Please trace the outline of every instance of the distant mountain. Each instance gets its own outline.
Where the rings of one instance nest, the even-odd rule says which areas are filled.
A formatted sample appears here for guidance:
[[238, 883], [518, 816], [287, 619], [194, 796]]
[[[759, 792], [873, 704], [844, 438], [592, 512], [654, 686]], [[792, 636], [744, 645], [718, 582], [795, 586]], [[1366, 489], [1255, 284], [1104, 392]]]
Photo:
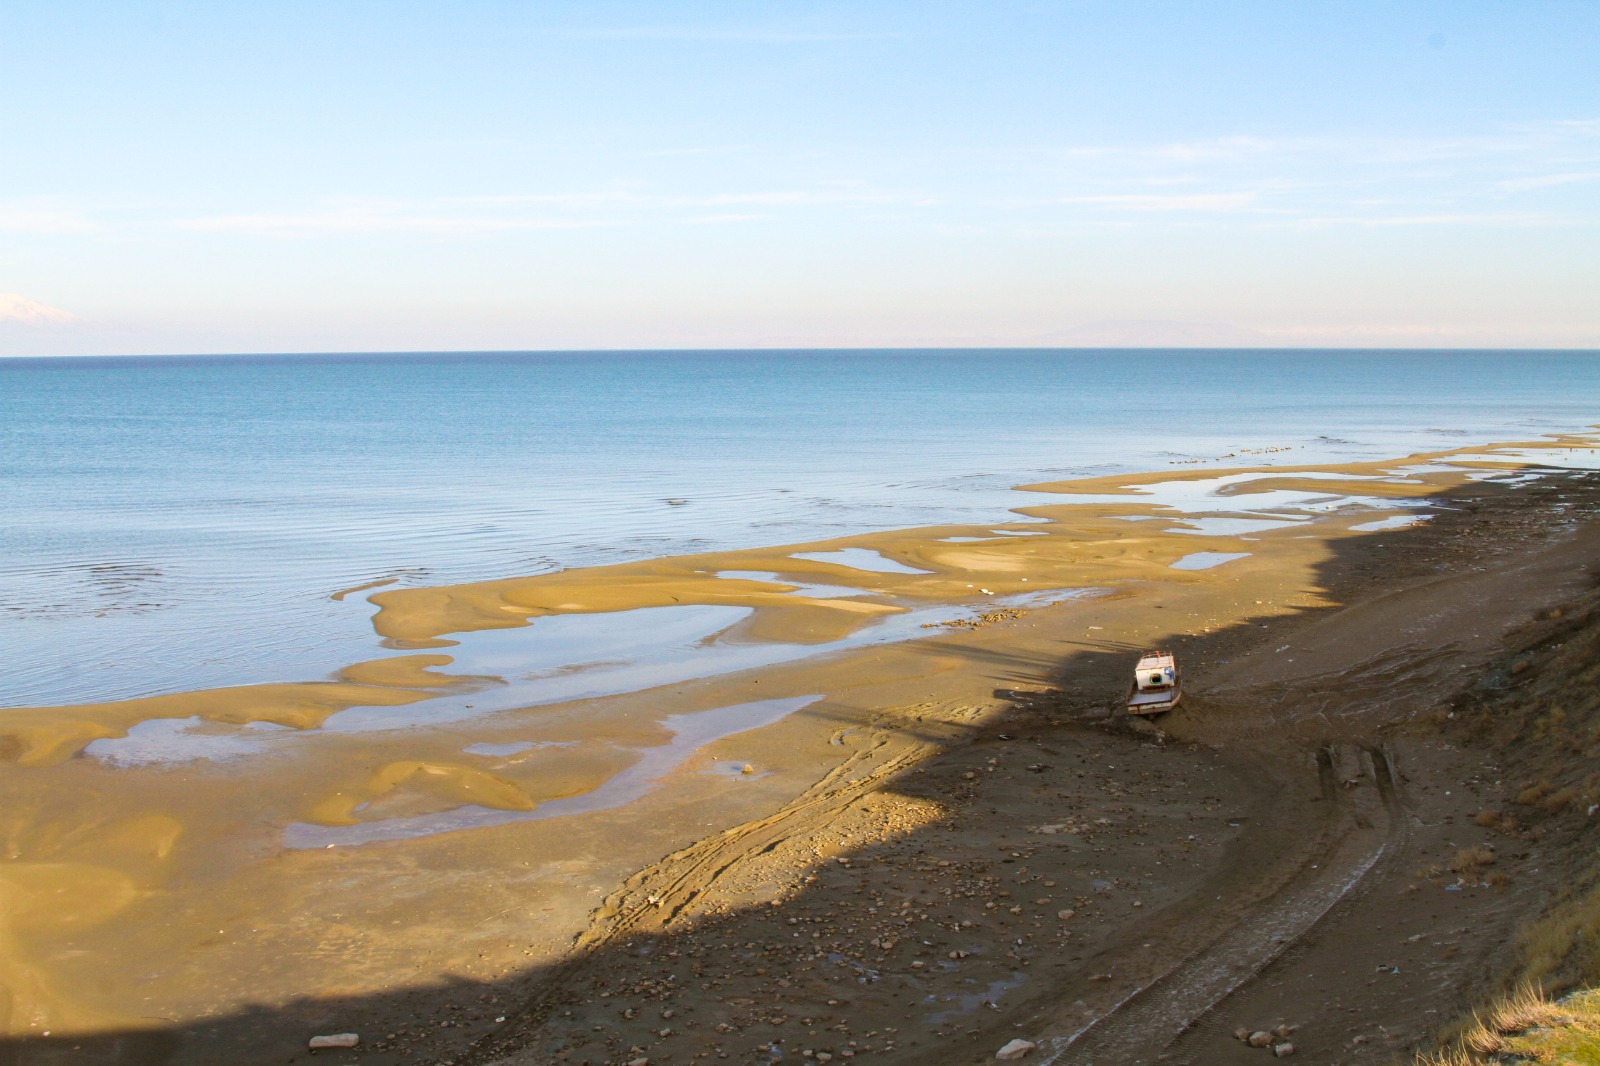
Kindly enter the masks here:
[[1268, 338], [1256, 331], [1219, 323], [1143, 319], [1096, 321], [1038, 336], [1037, 342], [1043, 345], [1073, 347], [1205, 347], [1268, 346]]
[[13, 321], [35, 326], [39, 326], [72, 322], [77, 320], [77, 316], [65, 311], [15, 293], [0, 293], [0, 321]]

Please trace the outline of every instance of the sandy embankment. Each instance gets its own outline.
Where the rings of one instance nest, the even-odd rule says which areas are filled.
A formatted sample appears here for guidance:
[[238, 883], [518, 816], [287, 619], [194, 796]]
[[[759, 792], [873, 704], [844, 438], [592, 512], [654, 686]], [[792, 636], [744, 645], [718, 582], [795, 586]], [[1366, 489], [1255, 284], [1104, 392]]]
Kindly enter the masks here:
[[[894, 901], [910, 873], [897, 859], [849, 895], [884, 903], [850, 932], [819, 917], [815, 940], [838, 941], [844, 979], [897, 970], [880, 1004], [861, 1003], [850, 1039], [884, 1054], [888, 1022], [922, 999], [920, 970], [952, 975], [952, 1022], [921, 1020], [922, 1039], [989, 1038], [996, 1021], [965, 983], [1016, 1010], [1084, 970], [1130, 932], [1126, 918], [1104, 917], [1101, 887], [1146, 883], [1178, 943], [1213, 926], [1179, 918], [1223, 878], [1232, 915], [1299, 875], [1291, 860], [1325, 839], [1351, 849], [1340, 812], [1311, 827], [1273, 824], [1286, 787], [1244, 757], [1215, 753], [1175, 772], [1168, 753], [1095, 732], [1045, 739], [1030, 765], [1076, 761], [1070, 786], [1050, 772], [977, 759], [1004, 721], [1067, 729], [1043, 710], [1013, 717], [1021, 693], [1069, 692], [1068, 711], [1103, 705], [1120, 686], [1130, 648], [1177, 641], [1200, 676], [1261, 631], [1331, 607], [1326, 569], [1361, 543], [1395, 537], [1352, 530], [1386, 513], [1306, 510], [1320, 497], [1411, 498], [1472, 490], [1468, 474], [1498, 465], [1441, 454], [1331, 469], [1203, 470], [1040, 487], [1087, 500], [1025, 508], [1026, 523], [924, 529], [447, 588], [378, 592], [376, 629], [400, 655], [347, 668], [337, 681], [200, 692], [109, 705], [0, 711], [0, 830], [6, 841], [0, 1015], [12, 1034], [122, 1032], [128, 1062], [176, 1039], [175, 1061], [206, 1061], [223, 1040], [238, 1062], [287, 1062], [312, 1028], [384, 1029], [368, 1062], [452, 1054], [504, 1026], [512, 1036], [479, 1052], [550, 1062], [555, 1040], [570, 1061], [605, 1061], [648, 1037], [676, 1062], [751, 1040], [749, 1010], [787, 1018], [787, 987], [754, 956], [708, 981], [685, 1011], [735, 1010], [726, 1022], [673, 1026], [643, 1016], [543, 1031], [561, 1010], [590, 1009], [633, 939], [683, 936], [717, 921], [765, 920], [808, 905], [846, 867], [820, 863], [884, 846], [923, 852], [932, 887], [960, 875], [972, 930], [989, 922], [986, 945], [912, 957], [921, 939], [874, 932], [886, 909], [928, 908]], [[452, 674], [451, 642], [553, 618], [685, 606], [749, 610], [711, 645], [828, 644], [922, 605], [1090, 587], [1104, 594], [930, 635], [616, 694], [464, 716], [468, 703], [538, 681]], [[1140, 495], [1140, 485], [1236, 477], [1205, 515], [1281, 510], [1284, 522], [1241, 536], [1183, 533], [1183, 515]], [[117, 740], [141, 722], [192, 718], [199, 741], [237, 744], [236, 757], [138, 763], [83, 755], [93, 740]], [[724, 708], [747, 708], [761, 728], [712, 730], [614, 805], [582, 803]], [[346, 847], [286, 848], [286, 831], [334, 833], [413, 824], [493, 825]], [[1273, 843], [1249, 891], [1238, 884], [1227, 819], [1247, 810]], [[1201, 743], [1243, 744], [1242, 722], [1201, 702], [1171, 730]], [[993, 854], [996, 838], [1015, 849], [1035, 896], [1002, 908]], [[1170, 954], [1152, 946], [1149, 964], [1110, 970], [1078, 1009], [1088, 1018]], [[423, 712], [406, 729], [317, 729], [353, 707]], [[549, 998], [547, 974], [571, 961], [575, 937], [593, 995], [572, 1005]], [[878, 573], [793, 554], [867, 548], [913, 572]], [[1197, 551], [1249, 554], [1212, 570], [1172, 570], [1171, 563]], [[418, 1033], [417, 1012], [446, 1009], [455, 997], [469, 1006], [453, 1025]], [[1063, 827], [1048, 873], [1030, 819]], [[1200, 828], [1147, 849], [1137, 837], [1173, 820]], [[1048, 943], [1082, 945], [1049, 960], [1049, 980], [1026, 974]], [[1327, 646], [1354, 648], [1377, 631], [1359, 624]], [[1015, 925], [1009, 951], [998, 950], [994, 923]], [[785, 922], [739, 944], [796, 932]], [[805, 595], [813, 582], [860, 593]], [[529, 994], [538, 1009], [519, 1016], [510, 1004]], [[1586, 443], [1575, 439], [1517, 446], [1555, 449]], [[1128, 800], [1104, 810], [1101, 787]], [[737, 985], [751, 1004], [726, 1006]], [[679, 956], [705, 959], [688, 941]]]

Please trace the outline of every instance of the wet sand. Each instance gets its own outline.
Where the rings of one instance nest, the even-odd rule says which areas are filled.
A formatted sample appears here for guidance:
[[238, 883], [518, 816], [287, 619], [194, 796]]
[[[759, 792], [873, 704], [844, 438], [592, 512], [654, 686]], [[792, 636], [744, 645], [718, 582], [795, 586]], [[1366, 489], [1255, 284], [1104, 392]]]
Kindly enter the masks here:
[[[925, 1061], [981, 1061], [1013, 1031], [1063, 1051], [1063, 1061], [1126, 1061], [1153, 1030], [1210, 1004], [1113, 1008], [1252, 921], [1296, 942], [1344, 897], [1338, 873], [1387, 869], [1399, 823], [1372, 751], [1393, 743], [1383, 729], [1427, 718], [1464, 676], [1492, 657], [1506, 628], [1569, 594], [1587, 542], [1576, 481], [1485, 482], [1593, 442], [1578, 437], [1324, 469], [1199, 470], [1033, 487], [1062, 495], [996, 527], [941, 527], [444, 588], [372, 592], [375, 628], [396, 655], [352, 666], [330, 681], [217, 690], [84, 707], [1, 711], [0, 1017], [23, 1061], [294, 1062], [313, 1032], [361, 1030], [364, 1061], [769, 1061], [770, 1050]], [[629, 618], [695, 610], [653, 664], [590, 659], [524, 676], [491, 668], [518, 649], [493, 643], [588, 619]], [[1120, 694], [1131, 654], [1155, 642], [1179, 648], [1197, 695], [1149, 736], [1106, 726], [1099, 716]], [[1443, 774], [1465, 757], [1426, 737], [1406, 748], [1404, 765]], [[1250, 976], [1277, 965], [1270, 938], [1227, 953]], [[1364, 532], [1356, 527], [1422, 512], [1435, 516], [1417, 527]], [[604, 694], [545, 701], [578, 678]], [[1200, 570], [1173, 566], [1203, 552], [1235, 557]], [[1501, 517], [1483, 530], [1470, 517], [1488, 499]], [[1182, 984], [1234, 993], [1225, 977]], [[900, 621], [903, 639], [870, 639]]]

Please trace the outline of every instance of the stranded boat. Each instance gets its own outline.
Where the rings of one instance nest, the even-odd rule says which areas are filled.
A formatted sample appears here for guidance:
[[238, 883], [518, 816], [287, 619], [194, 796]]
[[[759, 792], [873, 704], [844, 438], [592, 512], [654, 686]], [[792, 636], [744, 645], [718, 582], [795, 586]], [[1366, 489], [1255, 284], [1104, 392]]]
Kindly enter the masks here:
[[1170, 711], [1181, 699], [1181, 679], [1174, 655], [1170, 651], [1154, 650], [1145, 653], [1139, 660], [1135, 670], [1135, 677], [1126, 697], [1126, 713], [1134, 715], [1152, 715]]

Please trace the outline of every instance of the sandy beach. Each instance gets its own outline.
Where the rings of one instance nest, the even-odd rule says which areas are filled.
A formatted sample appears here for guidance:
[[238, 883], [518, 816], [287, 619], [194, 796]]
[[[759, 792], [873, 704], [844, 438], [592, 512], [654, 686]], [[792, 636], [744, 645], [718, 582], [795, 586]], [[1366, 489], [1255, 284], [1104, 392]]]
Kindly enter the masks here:
[[[328, 680], [207, 690], [105, 704], [0, 710], [0, 1024], [0, 1062], [304, 1063], [311, 1035], [358, 1031], [359, 1050], [315, 1053], [319, 1062], [561, 1063], [842, 1061], [983, 1063], [1013, 1037], [1038, 1044], [1027, 1062], [1259, 1061], [1232, 1032], [1293, 1025], [1297, 1054], [1311, 1062], [1382, 1062], [1431, 1037], [1512, 965], [1513, 935], [1559, 881], [1558, 832], [1512, 835], [1473, 820], [1508, 803], [1507, 755], [1452, 717], [1474, 684], [1586, 602], [1600, 545], [1591, 437], [1558, 437], [1338, 466], [1208, 467], [1027, 486], [1047, 500], [993, 526], [940, 526], [435, 588], [327, 590], [368, 599], [390, 657], [350, 665]], [[1109, 718], [1138, 650], [1159, 644], [1179, 652], [1192, 695], [1153, 726]], [[1452, 871], [1458, 853], [1488, 840], [1506, 857]], [[547, 664], [528, 651], [534, 637], [557, 647]]]

